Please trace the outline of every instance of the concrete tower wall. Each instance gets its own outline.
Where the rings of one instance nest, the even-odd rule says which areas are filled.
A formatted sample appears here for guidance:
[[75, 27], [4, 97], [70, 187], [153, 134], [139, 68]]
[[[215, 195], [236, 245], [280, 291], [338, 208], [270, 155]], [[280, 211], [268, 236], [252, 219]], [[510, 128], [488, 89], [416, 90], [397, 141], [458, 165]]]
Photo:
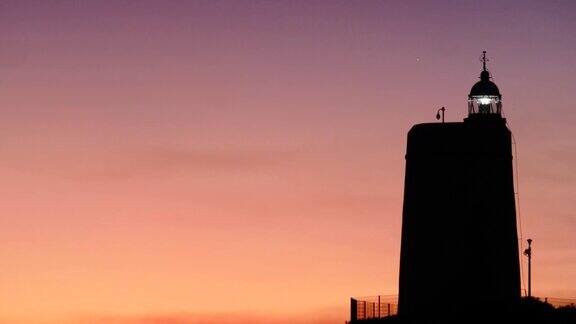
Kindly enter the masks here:
[[399, 298], [399, 313], [404, 320], [433, 317], [458, 318], [463, 314], [467, 316], [511, 309], [520, 300], [520, 278], [513, 175], [511, 134], [501, 116], [473, 116], [462, 123], [440, 123], [415, 125], [408, 134], [402, 231]]

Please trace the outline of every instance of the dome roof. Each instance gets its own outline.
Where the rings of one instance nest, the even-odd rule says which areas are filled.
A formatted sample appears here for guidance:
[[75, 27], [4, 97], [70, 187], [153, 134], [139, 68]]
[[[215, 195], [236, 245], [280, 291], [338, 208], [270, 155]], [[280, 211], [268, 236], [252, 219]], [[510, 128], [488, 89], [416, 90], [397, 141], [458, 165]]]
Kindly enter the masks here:
[[498, 88], [494, 82], [490, 81], [490, 76], [488, 70], [481, 71], [480, 81], [473, 85], [473, 87], [471, 88], [469, 96], [501, 96]]

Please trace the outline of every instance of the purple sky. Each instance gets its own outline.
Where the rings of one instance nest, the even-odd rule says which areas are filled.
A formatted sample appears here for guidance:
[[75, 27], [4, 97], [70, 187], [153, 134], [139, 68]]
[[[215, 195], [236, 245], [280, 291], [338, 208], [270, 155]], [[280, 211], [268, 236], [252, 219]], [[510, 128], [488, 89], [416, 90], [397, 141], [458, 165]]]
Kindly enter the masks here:
[[534, 238], [534, 292], [539, 296], [576, 297], [575, 176], [576, 159], [574, 90], [576, 86], [576, 3], [570, 1], [9, 1], [0, 1], [0, 140], [2, 188], [0, 198], [0, 318], [13, 323], [88, 322], [148, 323], [160, 317], [163, 324], [189, 317], [195, 322], [269, 322], [312, 323], [317, 318], [344, 322], [350, 295], [396, 294], [406, 133], [414, 123], [433, 122], [437, 108], [445, 105], [447, 122], [465, 118], [467, 93], [479, 76], [481, 50], [488, 51], [488, 66], [503, 95], [504, 111], [517, 141], [521, 219], [524, 237]]

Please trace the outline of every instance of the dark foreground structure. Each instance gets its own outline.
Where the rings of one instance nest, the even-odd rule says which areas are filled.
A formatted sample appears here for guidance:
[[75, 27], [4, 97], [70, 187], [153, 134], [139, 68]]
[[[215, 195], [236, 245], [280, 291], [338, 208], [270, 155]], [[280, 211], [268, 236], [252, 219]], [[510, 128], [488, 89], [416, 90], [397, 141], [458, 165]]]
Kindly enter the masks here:
[[376, 296], [350, 298], [350, 323], [401, 323], [405, 324], [452, 323], [469, 324], [473, 323], [576, 324], [576, 300], [521, 298], [519, 258], [513, 174], [512, 135], [502, 115], [502, 97], [498, 88], [492, 81], [488, 71], [484, 52], [482, 57], [483, 67], [479, 81], [472, 88], [468, 97], [468, 115], [463, 122], [445, 123], [442, 114], [442, 122], [414, 125], [408, 135], [402, 228], [399, 288], [399, 296]]
[[[545, 298], [541, 299], [532, 297], [523, 297], [520, 301], [519, 306], [515, 312], [515, 316], [502, 317], [501, 314], [492, 312], [489, 305], [483, 308], [482, 314], [472, 314], [469, 321], [464, 319], [459, 323], [477, 323], [490, 324], [494, 323], [513, 324], [576, 324], [576, 299]], [[382, 296], [386, 298], [380, 300], [375, 298], [376, 296], [372, 296], [367, 299], [358, 300], [357, 308], [358, 313], [351, 313], [351, 321], [346, 323], [352, 324], [356, 323], [358, 324], [383, 323], [381, 324], [405, 323], [394, 312], [394, 304], [392, 307], [392, 315], [387, 315], [386, 310], [390, 308], [390, 296]], [[446, 323], [442, 309], [432, 314], [429, 314], [425, 322], [440, 323]], [[373, 306], [376, 301], [380, 301], [382, 306], [379, 313], [374, 312]], [[450, 304], [450, 301], [446, 301], [446, 305]]]
[[442, 323], [465, 323], [484, 314], [487, 307], [500, 314], [513, 316], [520, 300], [520, 277], [513, 174], [511, 134], [502, 115], [501, 95], [498, 88], [491, 80], [484, 57], [480, 81], [473, 86], [468, 97], [468, 117], [458, 123], [435, 123], [414, 125], [408, 135], [402, 228], [398, 315], [402, 322], [417, 323], [431, 323], [434, 314], [442, 314]]

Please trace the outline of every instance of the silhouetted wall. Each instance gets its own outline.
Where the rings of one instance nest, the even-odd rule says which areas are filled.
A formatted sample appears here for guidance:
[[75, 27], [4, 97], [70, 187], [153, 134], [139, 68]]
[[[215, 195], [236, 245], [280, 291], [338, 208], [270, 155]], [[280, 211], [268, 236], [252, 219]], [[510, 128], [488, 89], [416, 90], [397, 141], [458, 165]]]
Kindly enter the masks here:
[[472, 115], [461, 123], [439, 123], [414, 125], [408, 135], [403, 213], [399, 292], [399, 316], [403, 319], [416, 319], [438, 314], [454, 318], [473, 316], [486, 309], [508, 311], [520, 301], [520, 280], [513, 177], [511, 134], [505, 124], [505, 120], [497, 115]]

